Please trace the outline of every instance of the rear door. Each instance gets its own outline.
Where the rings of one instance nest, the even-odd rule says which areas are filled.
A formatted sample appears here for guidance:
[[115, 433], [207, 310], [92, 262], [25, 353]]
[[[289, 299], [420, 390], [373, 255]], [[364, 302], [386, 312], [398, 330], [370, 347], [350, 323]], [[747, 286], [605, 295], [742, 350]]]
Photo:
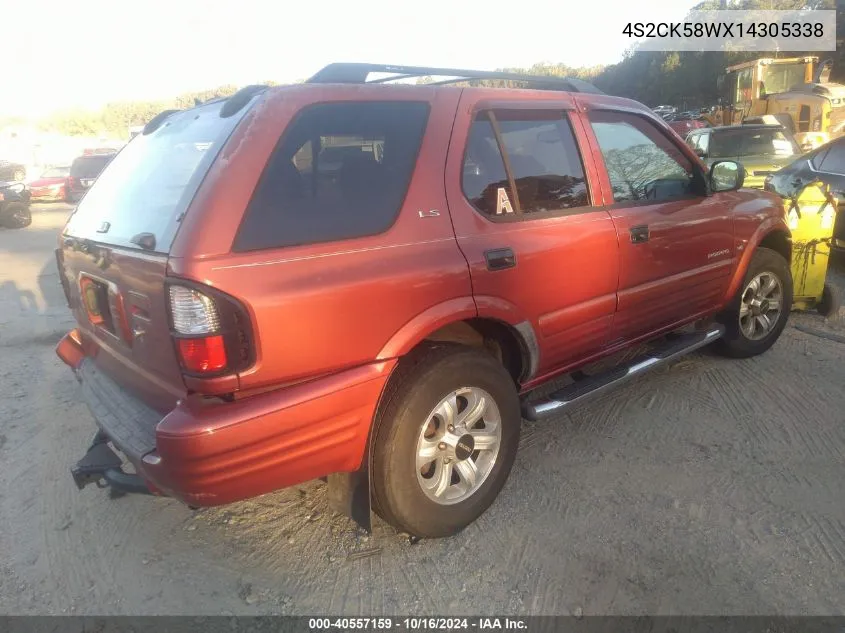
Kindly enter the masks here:
[[573, 101], [567, 95], [556, 95], [554, 100], [513, 101], [512, 91], [500, 100], [465, 89], [452, 137], [447, 164], [447, 197], [459, 246], [469, 264], [474, 296], [480, 315], [530, 326], [536, 335], [541, 353], [535, 375], [540, 376], [598, 352], [607, 343], [616, 302], [615, 294], [618, 272], [616, 234], [608, 212], [593, 206], [594, 169], [577, 148], [584, 133], [577, 119], [573, 120]]
[[705, 196], [704, 171], [681, 149], [682, 145], [647, 116], [636, 111], [627, 111], [587, 105], [587, 126], [591, 139], [606, 167], [601, 173], [603, 195], [618, 234], [620, 259], [617, 313], [614, 320], [611, 344], [628, 342], [691, 319], [709, 310], [720, 301], [727, 289], [733, 264], [733, 224], [729, 192]]
[[171, 409], [186, 389], [170, 334], [167, 298], [164, 285], [168, 264], [168, 252], [181, 220], [208, 169], [247, 108], [232, 117], [221, 118], [219, 102], [172, 115], [155, 131], [132, 140], [108, 165], [74, 211], [63, 232], [57, 256], [74, 315], [78, 321], [87, 353], [106, 374], [162, 412]]

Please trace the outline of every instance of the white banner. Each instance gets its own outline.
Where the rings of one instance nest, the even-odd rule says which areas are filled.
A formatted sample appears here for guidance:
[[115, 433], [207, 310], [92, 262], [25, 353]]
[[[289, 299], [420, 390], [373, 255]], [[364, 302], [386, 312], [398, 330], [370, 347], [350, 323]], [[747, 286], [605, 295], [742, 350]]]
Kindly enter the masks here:
[[681, 21], [649, 22], [620, 20], [620, 34], [643, 51], [763, 51], [767, 52], [836, 51], [836, 10], [798, 10], [786, 11], [764, 10], [708, 10], [691, 12]]

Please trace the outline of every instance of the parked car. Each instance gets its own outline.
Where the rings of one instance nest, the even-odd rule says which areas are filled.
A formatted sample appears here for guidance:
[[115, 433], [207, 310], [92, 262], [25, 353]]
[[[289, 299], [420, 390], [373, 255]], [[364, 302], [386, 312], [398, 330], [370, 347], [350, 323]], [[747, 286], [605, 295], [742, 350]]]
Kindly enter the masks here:
[[691, 131], [709, 127], [708, 122], [701, 120], [685, 119], [683, 120], [674, 120], [667, 122], [670, 128], [672, 128], [681, 138], [685, 138]]
[[25, 183], [10, 181], [12, 182], [0, 182], [0, 226], [13, 229], [22, 228], [30, 225], [32, 220], [30, 208], [31, 193], [29, 189]]
[[673, 114], [677, 113], [677, 108], [669, 105], [659, 105], [652, 110], [657, 114], [662, 116], [664, 115]]
[[764, 189], [785, 198], [793, 197], [801, 187], [813, 182], [820, 181], [828, 185], [837, 199], [839, 208], [834, 227], [832, 247], [838, 250], [845, 250], [845, 137], [840, 137], [807, 154], [799, 157], [781, 169], [767, 176], [764, 183]]
[[21, 182], [26, 179], [26, 170], [25, 166], [19, 163], [2, 160], [0, 160], [0, 182], [6, 182], [10, 181]]
[[692, 131], [687, 138], [687, 142], [700, 157], [708, 164], [727, 159], [742, 163], [746, 171], [745, 187], [762, 188], [766, 176], [776, 171], [793, 160], [802, 153], [791, 134], [782, 125], [750, 124], [715, 127]]
[[66, 190], [68, 201], [73, 203], [78, 202], [99, 176], [103, 170], [112, 160], [116, 153], [108, 153], [90, 154], [77, 157], [71, 164]]
[[70, 174], [70, 166], [58, 166], [49, 168], [42, 173], [39, 178], [29, 183], [31, 195], [33, 201], [62, 201], [67, 199], [68, 178]]
[[[222, 505], [325, 476], [331, 502], [368, 526], [371, 506], [385, 521], [414, 536], [437, 537], [454, 534], [478, 518], [499, 494], [515, 460], [522, 418], [546, 419], [647, 370], [711, 342], [722, 355], [745, 358], [766, 352], [781, 335], [792, 303], [789, 238], [781, 201], [772, 194], [742, 188], [743, 167], [728, 159], [706, 167], [657, 115], [638, 102], [605, 95], [581, 80], [529, 77], [552, 90], [366, 83], [370, 72], [455, 76], [455, 70], [335, 63], [297, 87], [247, 87], [227, 99], [156, 117], [118, 154], [76, 208], [59, 238], [56, 262], [77, 327], [63, 338], [56, 351], [77, 376], [100, 432], [72, 473], [79, 488], [102, 480], [118, 490], [169, 495], [195, 507]], [[540, 396], [536, 388], [568, 376], [571, 383]], [[649, 342], [645, 355], [620, 361], [618, 355]], [[616, 367], [601, 372], [593, 361], [613, 358]], [[135, 467], [131, 474], [120, 467], [124, 458]], [[466, 71], [467, 79], [492, 74]], [[321, 159], [331, 149], [329, 171]]]

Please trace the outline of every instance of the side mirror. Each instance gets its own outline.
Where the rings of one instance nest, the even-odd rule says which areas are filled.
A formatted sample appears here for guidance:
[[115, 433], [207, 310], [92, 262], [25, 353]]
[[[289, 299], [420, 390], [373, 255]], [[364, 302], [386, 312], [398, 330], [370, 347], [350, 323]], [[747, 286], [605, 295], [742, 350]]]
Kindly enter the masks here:
[[720, 192], [736, 190], [742, 187], [746, 174], [745, 169], [741, 164], [734, 161], [726, 160], [715, 162], [711, 167], [709, 174], [710, 187], [712, 192]]

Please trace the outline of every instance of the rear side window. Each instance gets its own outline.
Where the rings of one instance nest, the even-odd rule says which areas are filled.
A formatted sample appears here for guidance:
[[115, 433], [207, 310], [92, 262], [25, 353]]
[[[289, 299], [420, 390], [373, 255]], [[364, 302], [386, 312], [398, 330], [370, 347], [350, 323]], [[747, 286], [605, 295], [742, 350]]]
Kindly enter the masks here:
[[[214, 159], [249, 107], [243, 108], [225, 119], [220, 116], [223, 101], [172, 114], [162, 125], [149, 134], [136, 136], [111, 160], [79, 204], [68, 225], [68, 234], [114, 245], [138, 248], [139, 237], [146, 232], [155, 238], [151, 250], [168, 253], [182, 215], [187, 209]], [[91, 156], [85, 160], [106, 160], [110, 158]]]
[[603, 156], [615, 202], [669, 200], [692, 195], [696, 192], [695, 173], [692, 163], [680, 149], [655, 126], [643, 117], [623, 112], [596, 111], [589, 114], [589, 118]]
[[246, 212], [234, 244], [234, 251], [244, 251], [291, 246], [349, 239], [382, 233], [392, 225], [402, 205], [411, 179], [428, 118], [429, 103], [398, 101], [394, 102], [345, 102], [318, 104], [303, 110], [290, 125], [280, 140], [263, 172]]
[[[569, 210], [589, 206], [589, 195], [582, 162], [570, 124], [563, 112], [550, 110], [498, 110], [478, 113], [470, 131], [463, 166], [462, 185], [465, 196], [483, 214], [493, 217], [520, 213], [526, 215]], [[505, 158], [516, 189], [516, 196], [512, 190], [505, 164]]]

